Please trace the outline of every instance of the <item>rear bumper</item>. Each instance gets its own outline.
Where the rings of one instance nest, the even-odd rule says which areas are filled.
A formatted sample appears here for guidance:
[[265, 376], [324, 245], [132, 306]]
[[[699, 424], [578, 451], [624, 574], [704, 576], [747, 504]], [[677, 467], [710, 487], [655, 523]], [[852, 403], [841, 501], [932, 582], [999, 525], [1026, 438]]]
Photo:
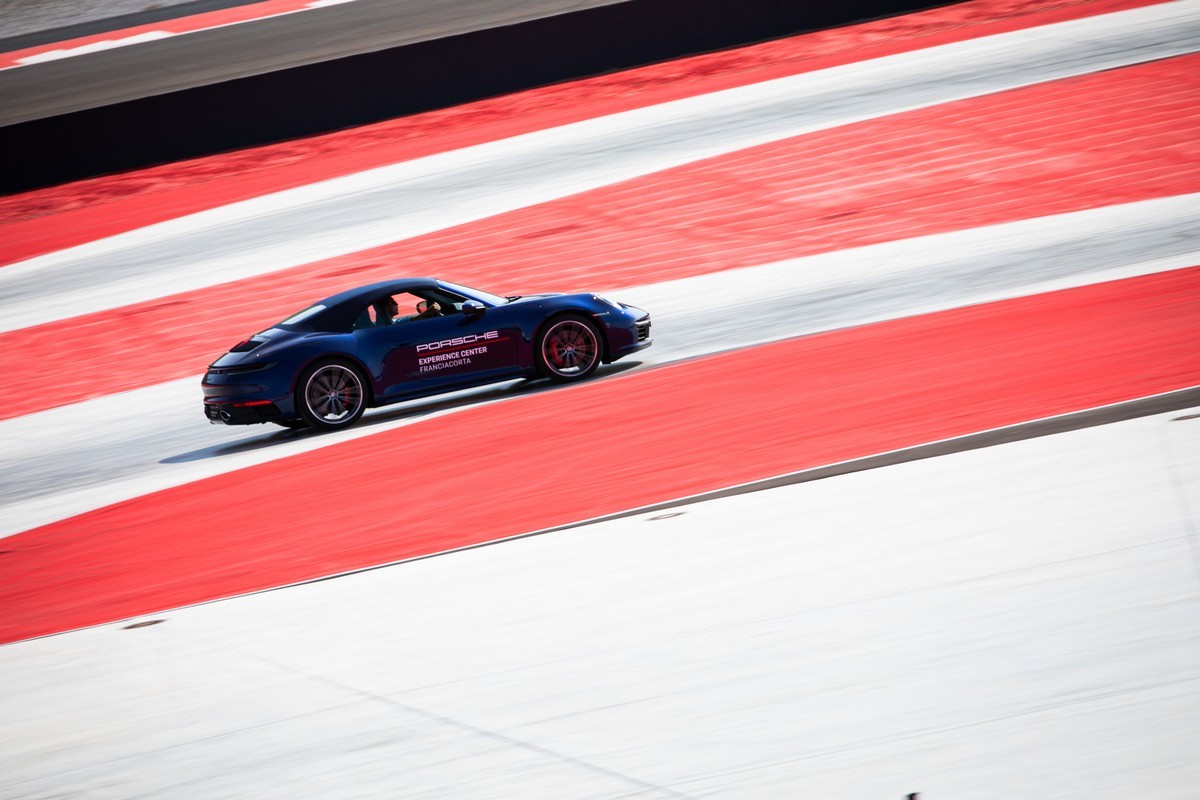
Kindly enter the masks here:
[[228, 402], [224, 403], [205, 401], [203, 405], [206, 418], [213, 424], [238, 425], [257, 424], [283, 420], [284, 416], [278, 407], [270, 401]]
[[201, 382], [205, 417], [213, 424], [242, 425], [278, 421], [293, 416], [293, 404], [291, 393], [290, 378], [280, 370], [258, 369], [249, 372], [242, 370], [231, 373], [223, 369], [210, 368]]

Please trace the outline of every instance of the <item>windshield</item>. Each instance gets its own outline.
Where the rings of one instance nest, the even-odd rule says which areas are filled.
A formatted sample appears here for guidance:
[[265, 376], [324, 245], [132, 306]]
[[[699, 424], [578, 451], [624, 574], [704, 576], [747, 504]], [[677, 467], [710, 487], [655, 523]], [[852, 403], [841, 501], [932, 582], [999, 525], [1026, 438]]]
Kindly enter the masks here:
[[438, 281], [441, 285], [450, 290], [474, 299], [480, 300], [489, 305], [496, 306], [505, 305], [508, 301], [507, 299], [487, 292], [459, 285], [445, 281]]

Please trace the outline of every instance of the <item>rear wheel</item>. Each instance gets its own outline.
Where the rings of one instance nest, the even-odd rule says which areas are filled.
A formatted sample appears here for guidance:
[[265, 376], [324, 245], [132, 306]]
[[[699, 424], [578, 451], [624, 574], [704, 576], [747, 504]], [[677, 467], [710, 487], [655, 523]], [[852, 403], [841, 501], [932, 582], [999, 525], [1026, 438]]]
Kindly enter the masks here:
[[592, 374], [599, 366], [602, 356], [602, 347], [599, 332], [594, 324], [580, 316], [571, 315], [553, 318], [539, 336], [536, 348], [539, 369], [543, 374], [555, 381], [563, 382], [583, 379]]
[[340, 361], [323, 361], [310, 366], [302, 375], [296, 390], [295, 403], [304, 423], [321, 430], [331, 430], [349, 427], [361, 417], [366, 408], [366, 394], [364, 380], [356, 368]]

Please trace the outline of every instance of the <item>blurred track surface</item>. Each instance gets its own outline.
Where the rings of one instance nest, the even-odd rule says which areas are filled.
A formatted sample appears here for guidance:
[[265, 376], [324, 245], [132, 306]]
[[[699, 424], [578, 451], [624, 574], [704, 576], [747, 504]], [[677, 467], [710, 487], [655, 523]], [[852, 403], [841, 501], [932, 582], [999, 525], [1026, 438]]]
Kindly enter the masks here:
[[[1196, 386], [1199, 363], [1190, 339], [1200, 312], [1200, 266], [935, 313], [780, 342], [468, 410], [137, 498], [7, 538], [0, 603], [14, 607], [0, 622], [0, 640], [27, 637], [456, 548], [593, 518], [837, 462]], [[399, 507], [415, 523], [398, 526], [392, 512]], [[413, 454], [437, 453], [414, 464]]]
[[[1194, 149], [1196, 125], [1191, 63], [1200, 4], [1187, 2], [1156, 5], [967, 40], [678, 100], [401, 163], [207, 211], [32, 259], [0, 270], [11, 369], [53, 376], [58, 352], [73, 353], [73, 376], [118, 389], [129, 363], [145, 373], [155, 361], [139, 357], [139, 341], [178, 359], [161, 338], [166, 328], [179, 327], [196, 343], [212, 338], [211, 308], [232, 309], [238, 304], [213, 283], [269, 269], [297, 306], [357, 275], [360, 281], [395, 272], [387, 265], [362, 265], [391, 248], [400, 256], [434, 230], [459, 243], [481, 216], [513, 241], [497, 249], [493, 233], [480, 244], [517, 262], [542, 241], [570, 241], [576, 205], [617, 233], [605, 252], [619, 250], [623, 220], [661, 216], [654, 226], [680, 235], [633, 249], [638, 276], [673, 280], [628, 286], [612, 258], [578, 275], [656, 311], [660, 341], [647, 357], [653, 365], [816, 332], [1076, 285], [1195, 266], [1197, 257], [1200, 176], [1178, 159]], [[2, 534], [10, 535], [117, 501], [422, 420], [487, 399], [522, 399], [529, 390], [514, 384], [380, 411], [359, 431], [324, 438], [197, 425], [194, 380], [157, 383], [149, 371], [141, 388], [77, 404], [56, 397], [53, 384], [27, 383], [5, 397]], [[762, 200], [777, 204], [793, 191], [852, 195], [846, 213], [827, 208], [820, 221], [859, 214], [863, 181], [880, 195], [880, 170], [899, 176], [878, 219], [824, 232], [802, 217], [766, 216]], [[695, 259], [672, 262], [677, 244], [695, 248], [692, 226], [724, 228], [729, 214], [746, 219], [780, 242], [799, 241], [792, 252], [832, 252], [746, 268], [764, 254], [786, 255], [790, 249], [706, 242]], [[878, 165], [856, 154], [842, 183], [814, 184], [806, 158], [813, 147], [815, 167], [873, 146], [881, 149], [939, 128], [1003, 132], [998, 145], [970, 135], [888, 156]], [[922, 188], [971, 205], [970, 218], [908, 219], [894, 204], [914, 204]], [[597, 247], [596, 237], [546, 251], [551, 259], [520, 279], [547, 281]], [[1147, 85], [1162, 88], [1132, 115], [1108, 110], [1121, 91]], [[128, 315], [143, 297], [161, 298], [167, 324]], [[397, 239], [397, 243], [289, 271], [286, 264]], [[1050, 162], [1074, 165], [1074, 173], [1023, 162], [1024, 143], [1035, 143]], [[111, 307], [125, 334], [99, 327], [103, 311], [81, 326], [76, 312]], [[476, 257], [493, 283], [513, 269], [511, 262]], [[887, 242], [905, 227], [948, 232]], [[251, 299], [262, 326], [283, 312]], [[59, 318], [66, 307], [72, 317], [24, 330], [29, 318]], [[1060, 191], [1068, 174], [1087, 188], [1075, 196]], [[800, 174], [795, 188], [756, 176]], [[1122, 151], [1154, 152], [1159, 161], [1129, 160]], [[1020, 217], [1077, 207], [1083, 210], [1022, 221]], [[697, 191], [710, 200], [702, 209], [686, 205]], [[966, 221], [997, 223], [954, 231]], [[1103, 207], [1114, 199], [1157, 198]], [[444, 263], [436, 247], [422, 258]], [[1154, 55], [1176, 57], [1137, 66]]]
[[13, 797], [335, 798], [347, 796], [515, 798], [900, 798], [913, 789], [931, 799], [990, 800], [1000, 797], [1191, 800], [1200, 775], [1194, 722], [1200, 712], [1200, 607], [1194, 558], [1200, 493], [1200, 421], [1194, 409], [678, 508], [145, 618], [148, 628], [110, 625], [0, 648], [0, 698], [7, 728], [23, 734], [5, 741], [0, 792]]
[[[200, 416], [194, 375], [81, 402], [13, 399], [0, 426], [0, 639], [20, 639], [472, 545], [894, 449], [1200, 385], [1199, 179], [1195, 167], [1193, 62], [1200, 4], [1189, 0], [971, 41], [663, 104], [413, 161], [165, 223], [0, 269], [4, 335], [48, 342], [80, 311], [121, 315], [147, 300], [212, 317], [222, 282], [249, 277], [282, 298], [364, 278], [382, 253], [413, 249], [425, 273], [441, 273], [431, 235], [541, 254], [515, 274], [533, 288], [583, 276], [656, 313], [656, 347], [578, 388], [511, 385], [377, 411], [358, 429], [331, 437], [208, 427]], [[699, 505], [687, 511], [540, 536], [182, 611], [147, 629], [107, 625], [0, 648], [2, 794], [101, 796], [332, 796], [345, 786], [489, 797], [899, 796], [913, 790], [959, 797], [1190, 797], [1199, 763], [1189, 722], [1200, 707], [1196, 634], [1200, 482], [1194, 414], [1182, 412]], [[861, 193], [832, 217], [872, 204], [871, 221], [820, 232], [762, 212], [814, 191], [802, 156], [785, 149], [829, 132], [843, 138], [820, 162], [858, 172]], [[638, 207], [620, 189], [662, 206], [646, 217], [663, 236], [633, 243], [624, 270], [572, 270], [536, 243], [569, 241], [583, 211], [614, 252]], [[906, 191], [884, 192], [887, 168], [841, 155], [905, 139], [891, 123], [929, 111], [907, 134], [929, 158], [890, 161]], [[928, 134], [979, 125], [968, 106], [996, 93], [1009, 124], [979, 149]], [[67, 372], [112, 362], [121, 349], [103, 337], [37, 358]], [[1082, 150], [1028, 145], [1084, 107], [1115, 110], [1079, 133]], [[770, 195], [722, 162], [739, 157], [803, 184]], [[923, 227], [912, 219], [934, 215], [909, 186], [979, 213]], [[737, 222], [805, 243], [780, 250], [739, 240]], [[717, 235], [661, 268], [642, 254], [695, 244], [697, 228]], [[1169, 90], [1135, 96], [1147, 75]]]
[[[826, 330], [1093, 282], [1200, 265], [1200, 196], [1188, 195], [834, 252], [830, 254], [620, 290], [620, 296], [655, 312], [657, 344], [637, 359], [649, 366]], [[211, 427], [204, 423], [196, 396], [199, 376], [1, 421], [0, 503], [5, 509], [0, 535], [7, 535], [155, 490], [415, 422], [480, 401], [523, 397], [527, 390], [517, 383], [371, 411], [363, 428], [334, 436], [304, 437], [273, 429]], [[751, 325], [738, 309], [755, 309]]]
[[[460, 281], [520, 294], [553, 288], [638, 285], [892, 240], [1192, 192], [1200, 183], [1200, 57], [1193, 55], [951, 103], [770, 143], [431, 233], [295, 268], [0, 334], [0, 369], [20, 369], [26, 377], [21, 385], [0, 386], [0, 419], [191, 375], [214, 356], [213, 342], [239, 341], [285, 313], [344, 287], [347, 274], [365, 282], [436, 269]], [[86, 353], [66, 375], [57, 365], [63, 351]], [[1133, 107], [1123, 99], [1134, 94], [1147, 98]], [[1063, 104], [1064, 91], [1080, 99]]]
[[59, 318], [61, 303], [88, 314], [210, 286], [225, 281], [269, 273], [437, 231], [738, 150], [880, 116], [1043, 82], [1191, 53], [1200, 48], [1200, 4], [1186, 0], [939, 47], [669, 103], [386, 167], [198, 214], [1, 268], [0, 289], [7, 301], [0, 331], [29, 327]]

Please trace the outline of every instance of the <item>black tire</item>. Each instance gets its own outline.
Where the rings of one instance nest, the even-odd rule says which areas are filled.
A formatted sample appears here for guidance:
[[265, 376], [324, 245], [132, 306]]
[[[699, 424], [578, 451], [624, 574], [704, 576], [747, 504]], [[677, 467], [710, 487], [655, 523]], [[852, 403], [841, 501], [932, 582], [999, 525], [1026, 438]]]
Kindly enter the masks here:
[[367, 404], [367, 392], [365, 380], [357, 368], [345, 362], [336, 360], [325, 360], [313, 364], [302, 373], [295, 390], [295, 406], [304, 423], [318, 430], [335, 430], [350, 427], [362, 416]]
[[584, 379], [596, 371], [603, 357], [603, 345], [601, 336], [595, 324], [582, 316], [572, 315], [562, 315], [551, 319], [539, 334], [535, 348], [537, 363], [540, 373], [556, 382], [568, 382]]

